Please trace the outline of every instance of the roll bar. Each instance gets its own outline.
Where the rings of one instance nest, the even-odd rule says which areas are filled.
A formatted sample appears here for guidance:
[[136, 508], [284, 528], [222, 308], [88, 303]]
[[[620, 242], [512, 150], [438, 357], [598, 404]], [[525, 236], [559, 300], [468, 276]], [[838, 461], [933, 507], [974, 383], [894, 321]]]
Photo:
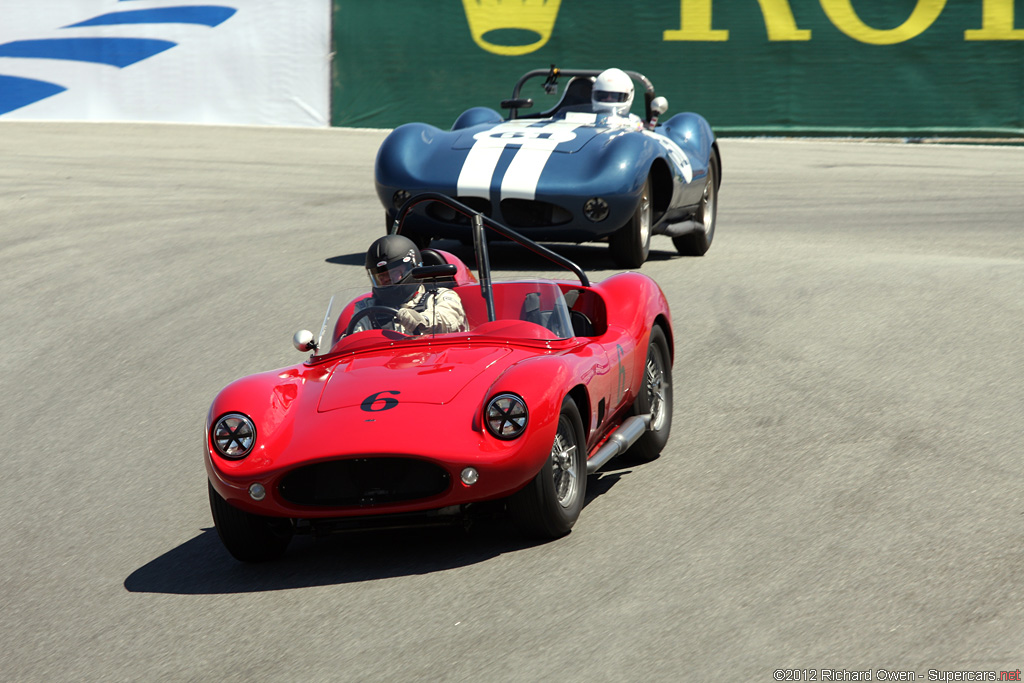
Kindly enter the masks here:
[[[546, 91], [553, 92], [559, 77], [573, 77], [577, 76], [596, 77], [601, 74], [603, 70], [586, 69], [560, 69], [553, 65], [548, 69], [538, 69], [529, 71], [519, 78], [514, 87], [511, 99], [502, 102], [502, 107], [509, 109], [509, 119], [517, 119], [518, 109], [532, 104], [532, 100], [520, 99], [519, 94], [522, 87], [528, 80], [542, 76], [546, 78], [544, 85]], [[635, 81], [643, 85], [645, 92], [645, 120], [650, 121], [652, 116], [651, 103], [655, 96], [655, 90], [649, 79], [641, 73], [630, 70], [622, 70]]]
[[543, 246], [446, 195], [435, 192], [424, 192], [411, 197], [404, 203], [397, 213], [390, 229], [390, 234], [400, 234], [405, 218], [415, 207], [426, 203], [437, 202], [467, 217], [470, 223], [478, 264], [478, 278], [488, 304], [488, 316], [493, 319], [494, 304], [490, 292], [491, 273], [488, 252], [483, 228], [486, 227], [501, 236], [573, 272], [585, 288], [590, 286], [589, 279], [581, 267], [572, 261]]

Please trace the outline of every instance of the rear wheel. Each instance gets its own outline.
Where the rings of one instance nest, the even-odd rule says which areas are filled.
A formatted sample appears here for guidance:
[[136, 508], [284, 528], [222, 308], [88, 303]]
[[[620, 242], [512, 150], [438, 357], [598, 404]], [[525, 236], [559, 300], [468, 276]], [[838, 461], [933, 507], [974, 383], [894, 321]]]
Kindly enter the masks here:
[[532, 481], [509, 499], [509, 511], [515, 524], [525, 535], [535, 538], [556, 538], [568, 533], [578, 518], [583, 506], [586, 486], [586, 451], [582, 421], [578, 409], [571, 398], [565, 397], [559, 416], [557, 430], [548, 459]]
[[714, 236], [717, 214], [718, 192], [718, 160], [716, 155], [713, 151], [709, 159], [709, 166], [699, 210], [694, 219], [701, 227], [695, 231], [672, 238], [679, 254], [693, 256], [703, 256], [710, 247]]
[[672, 380], [669, 347], [663, 330], [656, 325], [651, 332], [645, 364], [644, 377], [636, 400], [633, 406], [633, 414], [651, 413], [650, 428], [634, 443], [628, 452], [631, 458], [640, 462], [647, 462], [656, 458], [667, 443], [671, 430], [673, 403]]
[[224, 500], [208, 481], [208, 490], [211, 510], [217, 532], [222, 542], [231, 555], [242, 562], [259, 562], [277, 559], [283, 556], [292, 536], [291, 524], [288, 519], [265, 517], [246, 512], [232, 506]]
[[649, 255], [653, 209], [651, 185], [649, 177], [644, 184], [638, 205], [633, 215], [626, 225], [610, 236], [609, 243], [613, 259], [617, 265], [623, 268], [640, 268]]

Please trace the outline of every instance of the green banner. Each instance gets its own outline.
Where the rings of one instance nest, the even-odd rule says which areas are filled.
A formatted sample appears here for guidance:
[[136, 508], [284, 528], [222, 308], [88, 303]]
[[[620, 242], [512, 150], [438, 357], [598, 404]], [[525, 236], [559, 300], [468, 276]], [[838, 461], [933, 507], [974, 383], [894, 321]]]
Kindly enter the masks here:
[[[460, 113], [471, 106], [499, 107], [523, 72], [551, 66], [601, 69], [613, 66], [643, 72], [669, 101], [669, 114], [691, 110], [706, 117], [718, 135], [1024, 136], [1024, 0], [649, 0], [642, 2], [585, 0], [334, 0], [332, 95], [332, 126], [391, 128], [409, 121], [424, 121], [448, 129]], [[539, 110], [553, 104], [554, 96], [530, 92]]]

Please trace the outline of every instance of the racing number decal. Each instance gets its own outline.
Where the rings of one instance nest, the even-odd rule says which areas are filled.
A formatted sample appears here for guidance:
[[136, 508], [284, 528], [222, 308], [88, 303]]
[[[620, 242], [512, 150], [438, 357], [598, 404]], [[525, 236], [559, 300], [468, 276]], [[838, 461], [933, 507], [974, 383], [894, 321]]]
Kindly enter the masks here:
[[676, 164], [686, 183], [691, 183], [693, 176], [693, 171], [689, 160], [682, 148], [667, 136], [651, 131], [644, 130], [643, 133], [649, 137], [653, 138], [663, 146], [671, 159]]
[[549, 158], [559, 143], [571, 141], [577, 136], [573, 129], [580, 127], [579, 123], [560, 121], [539, 125], [535, 122], [514, 120], [497, 125], [489, 130], [477, 133], [473, 137], [475, 141], [466, 158], [457, 183], [457, 191], [460, 196], [476, 196], [489, 198], [502, 152], [511, 144], [517, 151], [511, 163], [500, 180], [501, 198], [534, 199], [540, 176]]
[[380, 412], [394, 408], [399, 404], [398, 400], [394, 398], [381, 396], [383, 394], [399, 395], [399, 391], [386, 390], [378, 392], [367, 397], [363, 401], [360, 406], [363, 411], [372, 412]]

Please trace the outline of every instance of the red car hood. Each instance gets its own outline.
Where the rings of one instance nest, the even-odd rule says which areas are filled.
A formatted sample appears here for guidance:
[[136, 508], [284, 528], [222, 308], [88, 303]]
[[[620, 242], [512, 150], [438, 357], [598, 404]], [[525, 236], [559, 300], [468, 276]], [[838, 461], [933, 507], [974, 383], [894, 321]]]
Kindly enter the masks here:
[[446, 404], [451, 401], [463, 387], [500, 359], [511, 353], [508, 347], [481, 346], [477, 347], [452, 347], [435, 349], [422, 349], [396, 356], [393, 349], [357, 354], [339, 361], [332, 371], [320, 399], [318, 411], [325, 412], [391, 398], [407, 403]]

